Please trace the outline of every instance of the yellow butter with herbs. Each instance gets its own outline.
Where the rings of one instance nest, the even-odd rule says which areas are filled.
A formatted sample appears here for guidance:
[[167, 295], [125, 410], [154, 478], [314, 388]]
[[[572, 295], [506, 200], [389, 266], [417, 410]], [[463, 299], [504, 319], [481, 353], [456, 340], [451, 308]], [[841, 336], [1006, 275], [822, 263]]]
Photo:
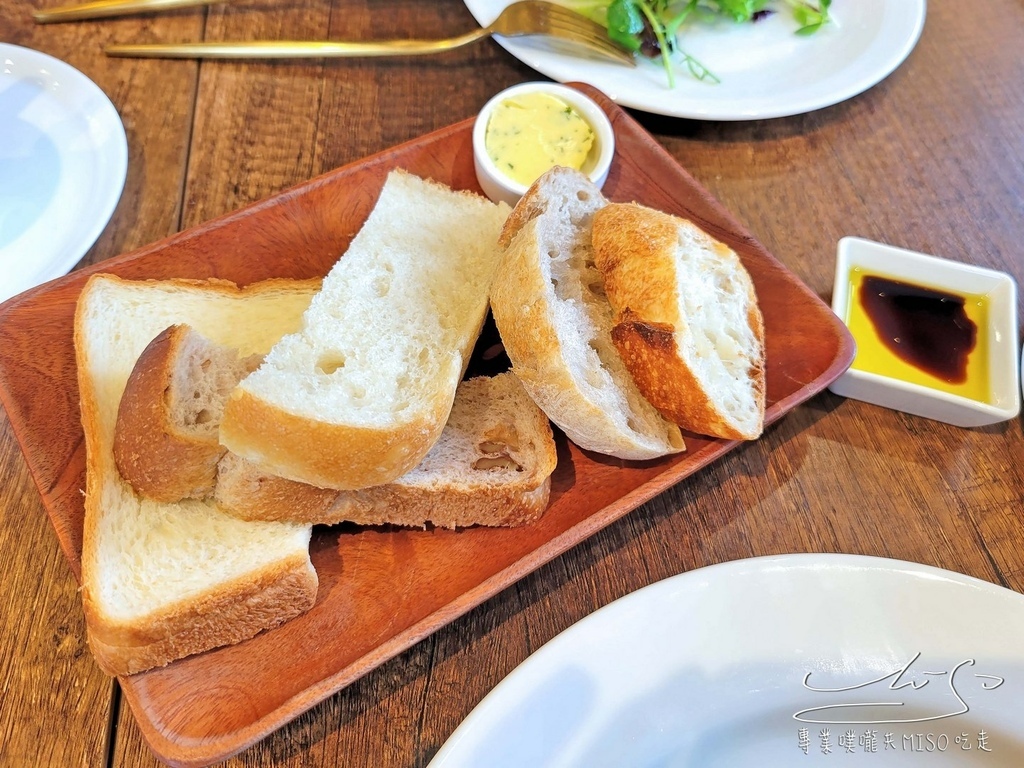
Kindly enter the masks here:
[[530, 185], [551, 167], [558, 165], [581, 170], [595, 141], [594, 130], [580, 114], [563, 100], [546, 93], [534, 92], [511, 97], [499, 103], [488, 121], [485, 137], [485, 144], [488, 154], [499, 170], [511, 179], [521, 184]]

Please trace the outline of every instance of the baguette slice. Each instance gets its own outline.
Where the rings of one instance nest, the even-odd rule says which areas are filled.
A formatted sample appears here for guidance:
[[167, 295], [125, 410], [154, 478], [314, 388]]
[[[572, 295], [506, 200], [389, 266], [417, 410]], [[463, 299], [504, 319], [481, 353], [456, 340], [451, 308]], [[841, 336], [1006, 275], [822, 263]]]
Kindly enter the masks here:
[[269, 281], [243, 289], [225, 281], [127, 281], [108, 275], [95, 275], [87, 283], [77, 304], [74, 335], [87, 466], [81, 588], [89, 643], [100, 666], [111, 675], [130, 675], [217, 646], [238, 642], [305, 612], [315, 601], [318, 580], [309, 558], [310, 525], [244, 522], [218, 511], [212, 503], [190, 500], [171, 504], [140, 498], [118, 473], [112, 451], [119, 404], [127, 380], [145, 346], [162, 330], [177, 323], [187, 323], [217, 343], [238, 348], [243, 355], [263, 353], [285, 332], [296, 327], [318, 284], [314, 281]]
[[374, 209], [344, 255], [330, 271], [297, 332], [285, 337], [270, 352], [261, 367], [241, 382], [227, 403], [220, 437], [223, 445], [271, 474], [328, 488], [351, 489], [390, 482], [416, 466], [440, 435], [453, 403], [455, 391], [486, 315], [488, 290], [498, 261], [497, 237], [509, 210], [470, 192], [457, 192], [398, 170], [389, 175]]
[[752, 281], [735, 252], [687, 220], [635, 204], [609, 204], [594, 217], [593, 240], [596, 263], [602, 273], [608, 298], [616, 313], [612, 340], [644, 396], [668, 419], [691, 432], [732, 439], [754, 439], [762, 433], [765, 407], [765, 362], [763, 321]]
[[543, 515], [549, 501], [550, 477], [556, 465], [556, 448], [548, 419], [534, 403], [514, 375], [508, 372], [496, 376], [472, 378], [460, 384], [449, 419], [442, 435], [417, 467], [389, 484], [351, 491], [331, 491], [267, 475], [249, 462], [229, 452], [221, 461], [215, 499], [225, 510], [248, 519], [278, 519], [283, 513], [313, 523], [351, 522], [364, 525], [386, 524], [423, 527], [514, 526], [531, 522]]
[[594, 214], [608, 203], [599, 190], [582, 173], [558, 166], [539, 178], [515, 207], [502, 232], [503, 258], [491, 292], [491, 310], [514, 372], [534, 400], [571, 440], [584, 449], [631, 460], [645, 460], [685, 450], [679, 427], [667, 421], [642, 396], [611, 341], [612, 310], [604, 294], [601, 276], [594, 265], [590, 234]]
[[[265, 475], [251, 462], [227, 451], [218, 441], [219, 429], [226, 401], [234, 387], [263, 360], [260, 354], [241, 359], [234, 348], [218, 345], [183, 323], [166, 328], [143, 351], [130, 374], [120, 403], [114, 436], [114, 454], [119, 472], [140, 496], [161, 501], [214, 497], [216, 489], [239, 489], [227, 496], [233, 500], [235, 509], [220, 508], [238, 518], [252, 520], [319, 521], [311, 509], [328, 509], [339, 492]], [[257, 484], [258, 492], [243, 496], [239, 479], [243, 477]], [[259, 504], [259, 510], [247, 509], [253, 503]]]
[[216, 482], [217, 464], [225, 452], [218, 437], [225, 400], [238, 381], [257, 367], [262, 358], [258, 354], [241, 359], [234, 348], [214, 344], [185, 324], [176, 324], [162, 331], [142, 352], [130, 375], [120, 402], [114, 436], [113, 452], [118, 471], [138, 494], [158, 501], [175, 502], [187, 498], [204, 498], [212, 494]]

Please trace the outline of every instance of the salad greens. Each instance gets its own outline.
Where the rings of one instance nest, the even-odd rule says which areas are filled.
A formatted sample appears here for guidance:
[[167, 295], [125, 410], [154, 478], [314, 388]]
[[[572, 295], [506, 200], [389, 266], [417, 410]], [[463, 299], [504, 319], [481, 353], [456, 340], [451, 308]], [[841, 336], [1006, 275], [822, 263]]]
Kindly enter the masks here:
[[698, 61], [681, 49], [678, 38], [679, 28], [689, 17], [714, 16], [729, 18], [737, 22], [754, 22], [777, 11], [779, 6], [787, 7], [799, 25], [796, 34], [805, 35], [815, 32], [828, 22], [831, 0], [707, 0], [595, 0], [577, 0], [573, 5], [607, 27], [610, 38], [633, 52], [653, 58], [660, 57], [666, 70], [669, 86], [674, 86], [672, 60], [681, 60], [696, 79], [719, 82], [718, 78]]

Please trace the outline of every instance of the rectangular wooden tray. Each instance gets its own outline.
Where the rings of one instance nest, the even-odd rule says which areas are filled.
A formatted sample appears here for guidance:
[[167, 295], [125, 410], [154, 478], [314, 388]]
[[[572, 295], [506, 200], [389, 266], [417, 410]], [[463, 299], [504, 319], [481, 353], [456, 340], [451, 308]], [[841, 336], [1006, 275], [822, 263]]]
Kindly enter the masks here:
[[[689, 437], [687, 453], [656, 461], [631, 463], [583, 452], [561, 435], [550, 509], [538, 523], [520, 529], [390, 530], [342, 526], [315, 529], [310, 552], [320, 580], [318, 600], [309, 613], [247, 642], [188, 658], [162, 669], [121, 679], [122, 689], [148, 742], [159, 758], [176, 765], [201, 765], [223, 759], [249, 746], [340, 689], [733, 448], [734, 442]], [[315, 179], [270, 198], [147, 247], [69, 275], [0, 305], [0, 396], [71, 568], [80, 579], [85, 469], [72, 334], [74, 303], [88, 275], [103, 271], [129, 278], [216, 277], [246, 283], [275, 276], [300, 278], [323, 275], [340, 256], [372, 208], [387, 172], [396, 166], [459, 188], [479, 191], [473, 169], [470, 119]], [[575, 86], [597, 99], [613, 121], [618, 151], [604, 192], [614, 201], [635, 201], [691, 219], [738, 252], [752, 275], [766, 322], [768, 423], [822, 390], [850, 366], [854, 342], [830, 308], [776, 260], [631, 117], [589, 86]]]

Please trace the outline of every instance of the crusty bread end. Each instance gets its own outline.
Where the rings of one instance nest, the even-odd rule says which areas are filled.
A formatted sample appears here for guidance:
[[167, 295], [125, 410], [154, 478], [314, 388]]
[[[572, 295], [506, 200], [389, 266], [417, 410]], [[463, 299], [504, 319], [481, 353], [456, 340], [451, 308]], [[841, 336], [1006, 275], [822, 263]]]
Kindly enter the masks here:
[[753, 283], [735, 252], [687, 220], [635, 204], [609, 204], [594, 216], [593, 241], [596, 264], [602, 273], [608, 299], [617, 312], [611, 338], [643, 395], [669, 420], [694, 433], [733, 439], [754, 439], [762, 433], [765, 405], [764, 326]]
[[540, 178], [522, 198], [507, 220], [500, 240], [506, 245], [491, 291], [492, 312], [514, 372], [540, 407], [581, 448], [626, 459], [646, 460], [677, 452], [685, 448], [678, 426], [665, 420], [642, 396], [611, 341], [612, 310], [604, 294], [602, 277], [594, 265], [591, 230], [594, 214], [608, 203], [600, 192], [582, 173], [557, 166]]
[[154, 338], [139, 357], [127, 382], [120, 402], [114, 436], [113, 452], [118, 471], [140, 495], [160, 501], [174, 502], [187, 498], [204, 498], [214, 491], [217, 464], [225, 450], [219, 443], [218, 427], [227, 395], [243, 376], [255, 368], [261, 358], [257, 355], [240, 359], [235, 349], [214, 344], [186, 325], [177, 324], [167, 328]]

